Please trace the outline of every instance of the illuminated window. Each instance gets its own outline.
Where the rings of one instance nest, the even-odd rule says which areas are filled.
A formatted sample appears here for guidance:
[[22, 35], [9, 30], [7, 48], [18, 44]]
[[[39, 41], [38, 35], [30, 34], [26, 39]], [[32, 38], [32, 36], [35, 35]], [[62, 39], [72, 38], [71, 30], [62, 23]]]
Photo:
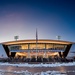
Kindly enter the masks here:
[[30, 44], [29, 48], [32, 49], [37, 49], [35, 48], [40, 49], [45, 49], [45, 44], [36, 44], [38, 45], [34, 44]]
[[46, 44], [46, 49], [53, 49], [53, 44]]
[[23, 44], [22, 46], [21, 44], [21, 49], [28, 49], [28, 44]]

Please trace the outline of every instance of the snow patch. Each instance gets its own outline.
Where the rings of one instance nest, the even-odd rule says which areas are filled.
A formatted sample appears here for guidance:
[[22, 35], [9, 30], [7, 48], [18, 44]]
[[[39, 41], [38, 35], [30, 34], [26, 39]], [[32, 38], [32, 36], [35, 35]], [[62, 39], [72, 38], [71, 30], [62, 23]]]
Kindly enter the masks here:
[[40, 72], [35, 73], [33, 74], [27, 70], [25, 71], [9, 71], [11, 72], [7, 71], [0, 70], [0, 75], [5, 75], [6, 73], [10, 73], [12, 75], [12, 73], [20, 75], [67, 75], [66, 72], [53, 71]]
[[66, 66], [75, 66], [75, 62], [71, 62], [67, 63], [54, 63], [50, 64], [44, 63], [46, 64], [42, 63], [38, 64], [34, 64], [22, 63], [17, 64], [5, 63], [0, 63], [0, 65], [9, 66], [10, 66], [23, 67], [53, 67]]

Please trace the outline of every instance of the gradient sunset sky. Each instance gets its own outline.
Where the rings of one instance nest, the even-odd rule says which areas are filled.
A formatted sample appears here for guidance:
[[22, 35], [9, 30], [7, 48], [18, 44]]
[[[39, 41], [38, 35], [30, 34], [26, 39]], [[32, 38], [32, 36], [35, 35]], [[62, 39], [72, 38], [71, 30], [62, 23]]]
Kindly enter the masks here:
[[75, 42], [75, 1], [73, 0], [0, 0], [0, 42], [11, 41], [15, 40], [14, 39], [14, 36], [18, 35], [20, 40], [27, 39], [35, 39], [36, 37], [36, 27], [38, 31], [38, 38], [41, 39], [52, 39], [56, 40], [56, 36], [59, 35], [61, 36], [61, 40], [63, 40]]

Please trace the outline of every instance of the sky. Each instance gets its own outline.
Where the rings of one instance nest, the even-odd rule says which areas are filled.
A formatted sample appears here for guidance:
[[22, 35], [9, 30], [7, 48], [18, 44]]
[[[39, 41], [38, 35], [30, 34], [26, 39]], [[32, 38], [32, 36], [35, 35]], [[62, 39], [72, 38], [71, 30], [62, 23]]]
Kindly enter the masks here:
[[35, 39], [36, 37], [36, 29], [37, 27], [38, 35], [38, 39], [52, 39], [56, 40], [56, 36], [61, 36], [61, 40], [69, 41], [74, 42], [75, 42], [75, 1], [73, 0], [0, 0], [0, 42], [4, 42], [16, 40], [14, 38], [14, 36], [19, 36], [19, 40], [30, 39]]

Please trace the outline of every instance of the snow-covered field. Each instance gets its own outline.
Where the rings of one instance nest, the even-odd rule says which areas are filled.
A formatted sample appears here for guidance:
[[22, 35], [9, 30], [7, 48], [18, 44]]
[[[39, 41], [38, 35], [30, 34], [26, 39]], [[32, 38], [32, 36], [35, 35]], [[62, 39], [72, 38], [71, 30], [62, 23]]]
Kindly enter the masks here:
[[[64, 71], [62, 72], [58, 71], [54, 71], [54, 70], [52, 71], [48, 70], [50, 71], [45, 70], [47, 71], [42, 71], [34, 73], [34, 74], [31, 72], [27, 70], [22, 71], [24, 70], [19, 71], [15, 71], [11, 70], [9, 71], [5, 69], [4, 71], [4, 69], [0, 69], [0, 75], [67, 75], [67, 73], [71, 72], [69, 71]], [[0, 66], [8, 66], [6, 67], [10, 66], [13, 67], [11, 66], [20, 67], [30, 67], [28, 68], [33, 67], [38, 68], [43, 67], [47, 67], [45, 68], [50, 67], [56, 67], [69, 66], [75, 66], [75, 62], [63, 63], [54, 63], [50, 64], [46, 63], [45, 64], [41, 63], [39, 64], [35, 64], [21, 63], [11, 63], [13, 64], [9, 63], [4, 63], [0, 62]], [[75, 71], [70, 71], [73, 72], [75, 73]]]
[[0, 70], [0, 75], [7, 75], [8, 74], [13, 75], [17, 74], [15, 75], [67, 75], [66, 72], [53, 71], [40, 72], [35, 73], [33, 74], [30, 72], [26, 70], [27, 71], [9, 71], [11, 72], [7, 71]]
[[68, 63], [53, 63], [49, 64], [47, 63], [43, 64], [43, 63], [38, 64], [34, 64], [22, 63], [14, 63], [16, 64], [12, 63], [13, 64], [9, 63], [0, 63], [0, 65], [8, 66], [12, 66], [23, 67], [52, 67], [65, 66], [75, 66], [75, 62], [70, 62]]

